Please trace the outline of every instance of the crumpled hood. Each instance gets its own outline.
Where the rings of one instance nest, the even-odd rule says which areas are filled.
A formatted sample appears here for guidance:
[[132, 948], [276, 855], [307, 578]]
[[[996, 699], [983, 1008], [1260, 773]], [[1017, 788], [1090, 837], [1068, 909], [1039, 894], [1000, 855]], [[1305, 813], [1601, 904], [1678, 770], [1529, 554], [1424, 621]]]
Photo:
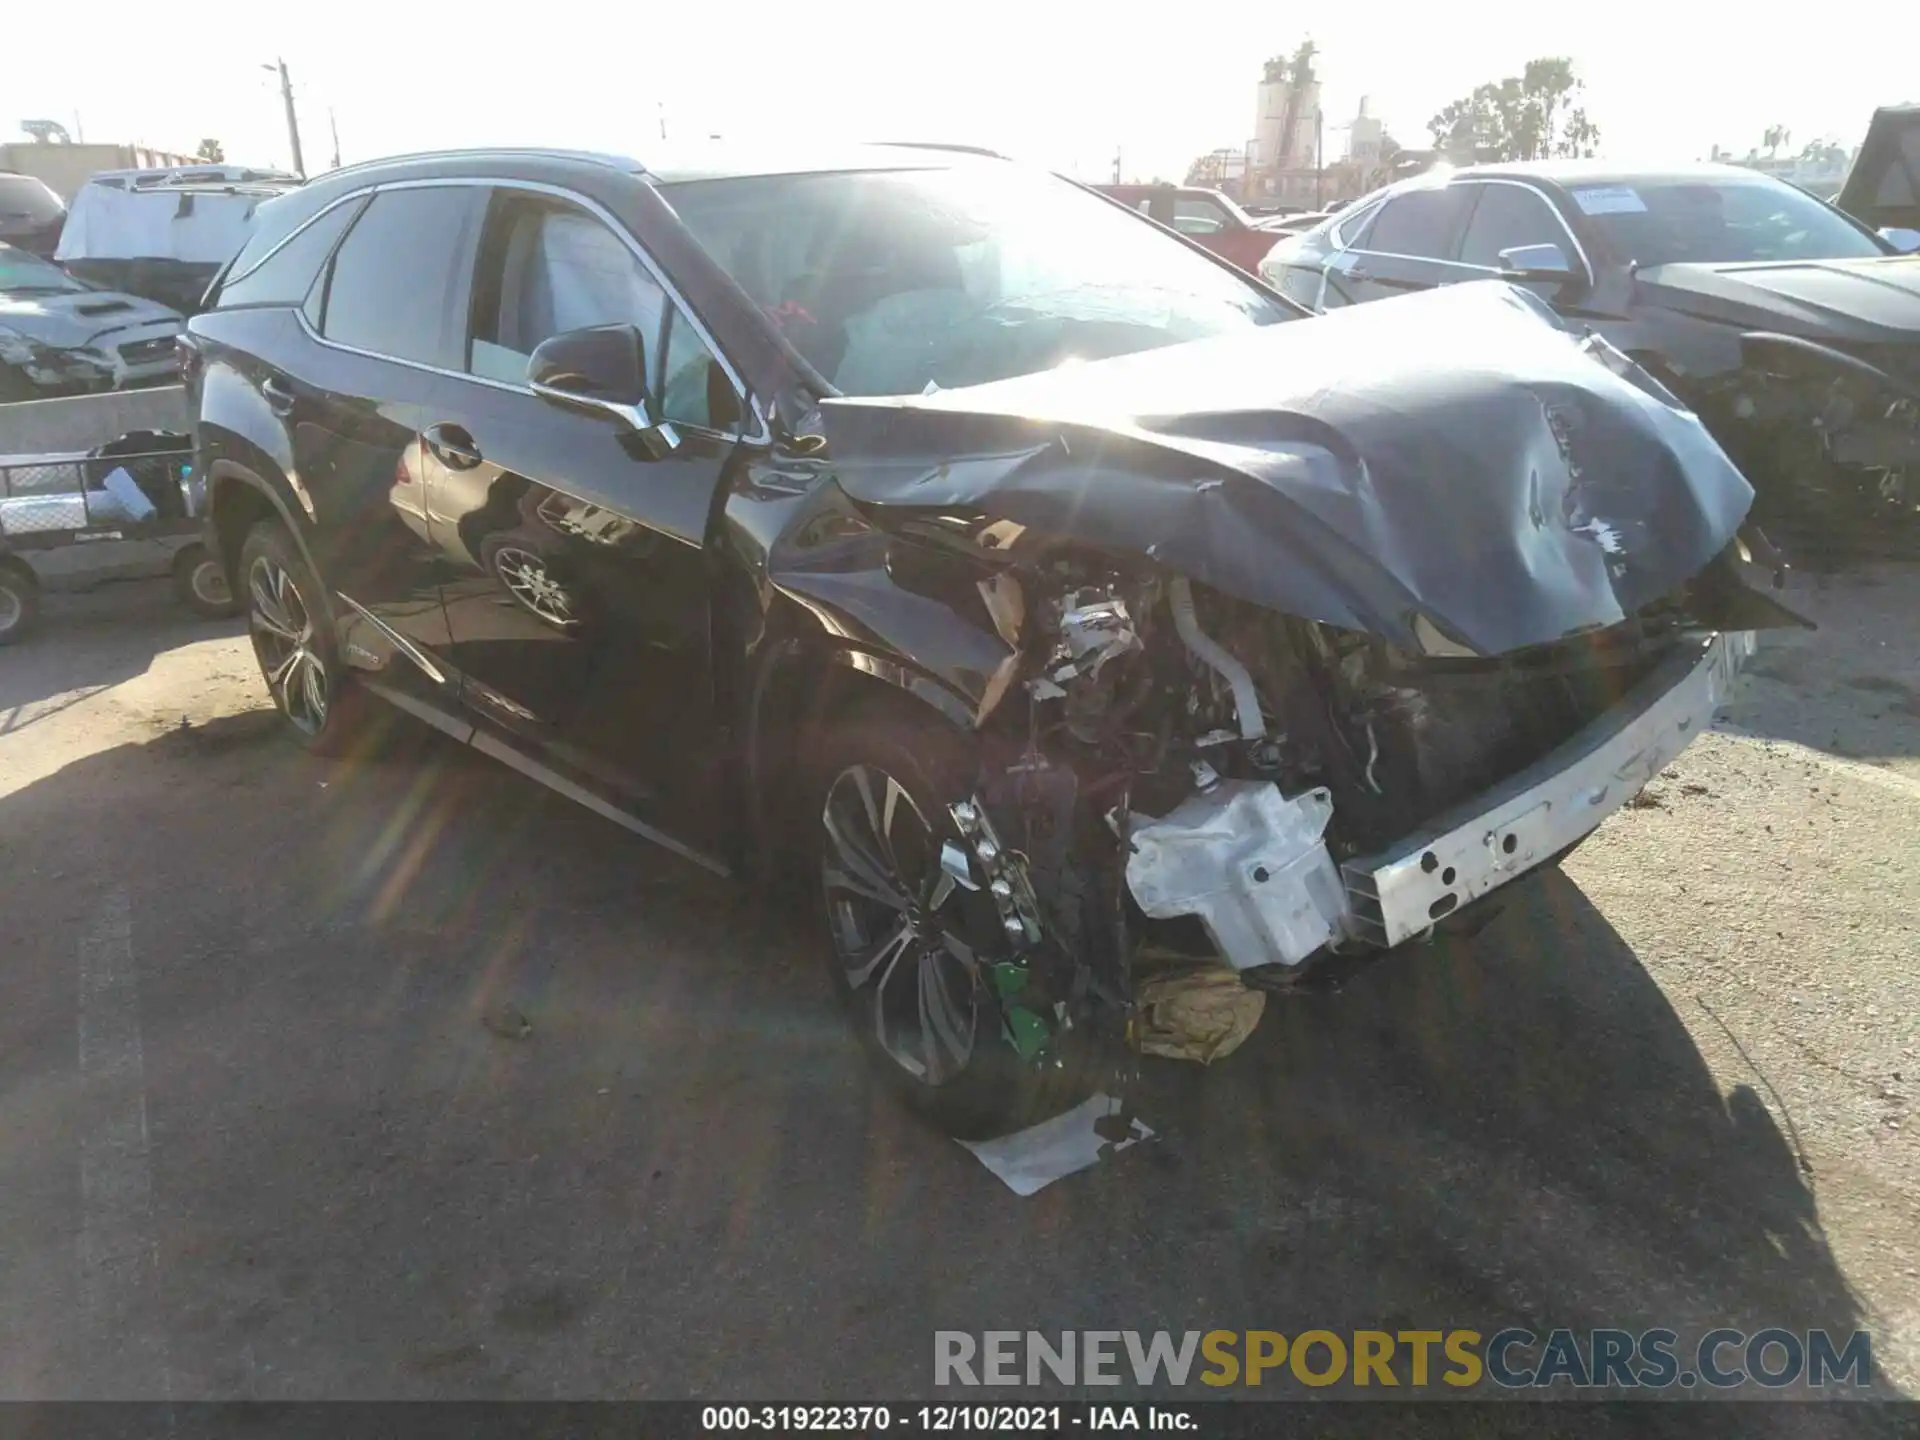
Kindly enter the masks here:
[[1531, 294], [1500, 282], [1476, 282], [1248, 332], [924, 397], [831, 400], [821, 410], [840, 486], [862, 504], [982, 513], [1061, 538], [1139, 554], [1255, 604], [1414, 646], [1417, 615], [1480, 654], [1498, 654], [1616, 623], [1689, 579], [1729, 542], [1750, 507], [1752, 490], [1696, 418], [1616, 352], [1590, 352]]
[[1717, 264], [1679, 263], [1641, 269], [1634, 278], [1645, 294], [1677, 309], [1744, 328], [1773, 330], [1832, 341], [1874, 343], [1920, 342], [1920, 257], [1881, 257], [1865, 259]]
[[170, 325], [176, 330], [184, 327], [184, 319], [178, 311], [139, 296], [109, 291], [88, 290], [64, 293], [0, 293], [0, 327], [56, 348], [77, 348], [100, 344], [125, 330]]

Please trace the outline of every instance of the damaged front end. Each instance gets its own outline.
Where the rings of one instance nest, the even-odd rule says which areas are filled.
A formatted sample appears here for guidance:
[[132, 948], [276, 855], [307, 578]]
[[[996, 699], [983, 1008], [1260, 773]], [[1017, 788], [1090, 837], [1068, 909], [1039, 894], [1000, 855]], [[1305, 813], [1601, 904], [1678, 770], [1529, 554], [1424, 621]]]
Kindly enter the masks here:
[[1915, 522], [1920, 521], [1920, 354], [1912, 345], [1857, 347], [1863, 354], [1791, 335], [1751, 332], [1741, 336], [1741, 366], [1693, 386], [1703, 417], [1758, 486], [1763, 522], [1790, 531], [1806, 548], [1824, 553], [1912, 553]]
[[[840, 486], [890, 538], [893, 581], [1001, 637], [1008, 654], [973, 697], [978, 779], [950, 814], [961, 840], [941, 857], [955, 884], [992, 895], [1005, 943], [989, 965], [1009, 1038], [1023, 1057], [1044, 1058], [1067, 1030], [1090, 1024], [1135, 1037], [1138, 956], [1214, 956], [1256, 984], [1288, 984], [1337, 953], [1399, 945], [1571, 847], [1631, 797], [1709, 723], [1760, 627], [1802, 623], [1740, 576], [1761, 542], [1738, 535], [1752, 492], [1695, 418], [1618, 354], [1572, 340], [1504, 286], [1476, 294], [1364, 308], [1243, 342], [1192, 346], [914, 401], [832, 402], [824, 410]], [[1435, 333], [1458, 337], [1446, 357], [1431, 354]]]

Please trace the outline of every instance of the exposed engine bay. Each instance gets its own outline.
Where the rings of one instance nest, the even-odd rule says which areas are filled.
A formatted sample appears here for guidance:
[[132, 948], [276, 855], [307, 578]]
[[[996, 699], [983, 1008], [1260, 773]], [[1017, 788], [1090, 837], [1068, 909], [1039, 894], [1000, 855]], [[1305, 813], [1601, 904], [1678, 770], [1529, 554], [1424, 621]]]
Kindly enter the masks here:
[[[1647, 689], [1668, 690], [1659, 673], [1707, 666], [1730, 680], [1752, 628], [1796, 621], [1737, 577], [1737, 547], [1662, 602], [1618, 625], [1496, 657], [1475, 656], [1428, 629], [1428, 653], [1408, 653], [1375, 636], [1267, 611], [1151, 565], [1036, 543], [1013, 526], [945, 517], [908, 523], [890, 562], [897, 582], [950, 595], [971, 575], [972, 601], [1012, 649], [974, 716], [983, 758], [976, 792], [951, 808], [967, 850], [951, 846], [941, 863], [958, 884], [992, 895], [1005, 956], [993, 972], [1011, 1040], [1023, 1056], [1040, 1057], [1059, 1028], [1128, 1015], [1143, 925], [1160, 951], [1213, 952], [1258, 985], [1286, 986], [1334, 956], [1389, 946], [1409, 937], [1387, 917], [1370, 862], [1543, 763], [1550, 771], [1569, 742]], [[1574, 841], [1627, 798], [1711, 717], [1689, 713], [1646, 772], [1574, 822]], [[1499, 836], [1491, 888], [1564, 850], [1520, 849], [1517, 830]], [[1416, 924], [1426, 930], [1477, 892], [1467, 884], [1423, 905]], [[1457, 869], [1423, 849], [1412, 868], [1433, 886], [1455, 887]]]

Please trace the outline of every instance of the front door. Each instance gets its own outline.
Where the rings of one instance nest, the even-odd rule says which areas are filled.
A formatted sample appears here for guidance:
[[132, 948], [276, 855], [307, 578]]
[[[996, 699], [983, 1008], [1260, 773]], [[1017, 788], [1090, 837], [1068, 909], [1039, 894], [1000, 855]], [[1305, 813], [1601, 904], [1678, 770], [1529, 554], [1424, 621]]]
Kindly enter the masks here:
[[[587, 205], [503, 187], [493, 191], [479, 256], [462, 379], [444, 379], [425, 417], [423, 470], [430, 526], [449, 568], [442, 587], [463, 694], [476, 717], [622, 805], [679, 820], [711, 780], [705, 760], [717, 728], [711, 689], [706, 538], [723, 472], [735, 450], [743, 408], [738, 393], [689, 316], [669, 296], [631, 239]], [[525, 383], [527, 360], [539, 342], [570, 329], [632, 323], [643, 334], [652, 389], [681, 443], [656, 459], [613, 417], [567, 409], [535, 396]]]

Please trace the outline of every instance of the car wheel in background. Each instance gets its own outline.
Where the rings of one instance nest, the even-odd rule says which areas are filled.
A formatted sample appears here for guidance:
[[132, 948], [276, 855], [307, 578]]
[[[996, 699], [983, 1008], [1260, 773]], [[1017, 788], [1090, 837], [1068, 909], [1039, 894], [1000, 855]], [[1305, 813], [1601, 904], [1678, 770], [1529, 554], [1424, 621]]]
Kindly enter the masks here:
[[37, 577], [24, 563], [0, 556], [0, 646], [14, 643], [25, 637], [35, 626], [39, 613], [40, 589]]
[[175, 555], [172, 574], [173, 593], [178, 601], [195, 614], [208, 619], [226, 618], [236, 613], [238, 608], [234, 600], [223, 567], [205, 546], [197, 543], [184, 548]]

